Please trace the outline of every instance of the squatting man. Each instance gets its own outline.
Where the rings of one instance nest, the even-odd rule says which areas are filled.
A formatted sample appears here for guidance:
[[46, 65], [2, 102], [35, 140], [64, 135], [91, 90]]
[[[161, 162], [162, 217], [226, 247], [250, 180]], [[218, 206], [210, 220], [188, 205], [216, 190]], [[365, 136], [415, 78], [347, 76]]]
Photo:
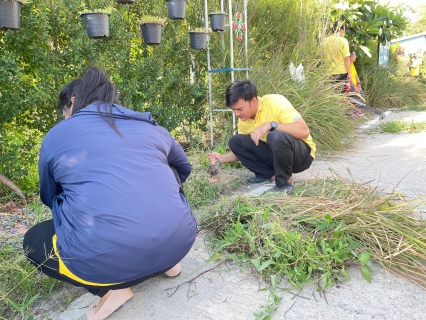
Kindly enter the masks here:
[[275, 180], [275, 187], [270, 191], [291, 193], [294, 185], [293, 173], [299, 173], [309, 168], [315, 157], [316, 146], [311, 137], [309, 128], [299, 113], [284, 96], [277, 94], [269, 94], [258, 98], [256, 85], [248, 79], [241, 79], [234, 82], [227, 87], [225, 97], [227, 106], [231, 108], [238, 120], [238, 133], [231, 138], [229, 142], [230, 152], [223, 155], [217, 152], [209, 153], [209, 159], [212, 165], [218, 162], [235, 162], [239, 161], [256, 175], [248, 179], [248, 184], [257, 184]]

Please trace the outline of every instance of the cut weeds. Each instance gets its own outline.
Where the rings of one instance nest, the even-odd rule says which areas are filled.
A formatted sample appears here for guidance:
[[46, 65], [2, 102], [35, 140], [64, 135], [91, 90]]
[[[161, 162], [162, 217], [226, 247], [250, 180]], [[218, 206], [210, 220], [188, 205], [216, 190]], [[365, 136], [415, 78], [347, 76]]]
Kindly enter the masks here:
[[242, 263], [248, 260], [274, 291], [280, 280], [287, 279], [293, 287], [300, 289], [306, 285], [315, 283], [320, 291], [334, 285], [338, 281], [350, 279], [345, 269], [350, 266], [359, 266], [362, 274], [367, 281], [371, 282], [371, 261], [380, 263], [386, 270], [398, 274], [426, 289], [426, 222], [415, 215], [416, 206], [414, 201], [406, 201], [398, 194], [387, 195], [371, 189], [368, 185], [363, 185], [336, 179], [316, 182], [296, 189], [294, 196], [286, 197], [276, 195], [255, 197], [237, 196], [224, 199], [205, 211], [200, 222], [200, 228], [210, 231], [210, 242], [213, 252]]

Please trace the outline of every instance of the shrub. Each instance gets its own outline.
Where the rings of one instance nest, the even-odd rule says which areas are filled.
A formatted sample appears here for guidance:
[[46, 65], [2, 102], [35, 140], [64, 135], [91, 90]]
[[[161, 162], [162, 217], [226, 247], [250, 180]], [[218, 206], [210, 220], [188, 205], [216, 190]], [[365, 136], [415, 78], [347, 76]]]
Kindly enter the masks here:
[[367, 102], [375, 108], [382, 109], [387, 109], [392, 108], [401, 109], [409, 105], [419, 105], [424, 103], [426, 97], [425, 90], [425, 85], [421, 83], [418, 79], [408, 76], [401, 76], [396, 74], [396, 66], [392, 64], [388, 67], [372, 66], [358, 70], [363, 81], [363, 88], [367, 95]]
[[26, 192], [35, 192], [38, 188], [38, 155], [42, 139], [42, 135], [40, 131], [36, 129], [30, 129], [24, 126], [15, 126], [13, 122], [10, 125], [6, 126], [4, 131], [0, 135], [1, 146], [0, 161], [0, 173], [16, 183], [20, 189]]

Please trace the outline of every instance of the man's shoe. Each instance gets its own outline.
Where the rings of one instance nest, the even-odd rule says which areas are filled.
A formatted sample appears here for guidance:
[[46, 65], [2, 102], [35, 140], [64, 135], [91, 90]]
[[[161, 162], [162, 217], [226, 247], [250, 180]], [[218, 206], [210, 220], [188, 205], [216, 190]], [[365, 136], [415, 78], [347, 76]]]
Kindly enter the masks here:
[[287, 182], [282, 186], [280, 188], [279, 186], [275, 186], [275, 187], [271, 189], [266, 191], [265, 193], [284, 193], [288, 194], [292, 193], [294, 185], [294, 184]]
[[271, 180], [267, 178], [253, 177], [249, 177], [248, 179], [248, 183], [251, 184], [258, 184], [266, 182], [271, 182]]

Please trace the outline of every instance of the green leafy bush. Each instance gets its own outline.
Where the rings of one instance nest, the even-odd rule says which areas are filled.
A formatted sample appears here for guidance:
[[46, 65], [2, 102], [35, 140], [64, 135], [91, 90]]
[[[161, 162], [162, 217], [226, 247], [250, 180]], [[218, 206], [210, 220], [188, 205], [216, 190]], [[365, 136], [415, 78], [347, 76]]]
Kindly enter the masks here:
[[0, 173], [16, 183], [20, 189], [26, 192], [35, 192], [38, 188], [39, 177], [38, 176], [38, 156], [43, 134], [38, 129], [33, 129], [23, 126], [15, 126], [14, 123], [10, 123], [0, 135], [1, 146], [0, 161]]
[[413, 77], [397, 75], [396, 70], [396, 66], [392, 64], [388, 67], [372, 66], [360, 69], [359, 71], [363, 84], [363, 89], [366, 93], [368, 103], [375, 108], [382, 109], [388, 109], [393, 108], [398, 109], [402, 109], [410, 105], [417, 105], [424, 104], [426, 97], [426, 87], [417, 79]]

